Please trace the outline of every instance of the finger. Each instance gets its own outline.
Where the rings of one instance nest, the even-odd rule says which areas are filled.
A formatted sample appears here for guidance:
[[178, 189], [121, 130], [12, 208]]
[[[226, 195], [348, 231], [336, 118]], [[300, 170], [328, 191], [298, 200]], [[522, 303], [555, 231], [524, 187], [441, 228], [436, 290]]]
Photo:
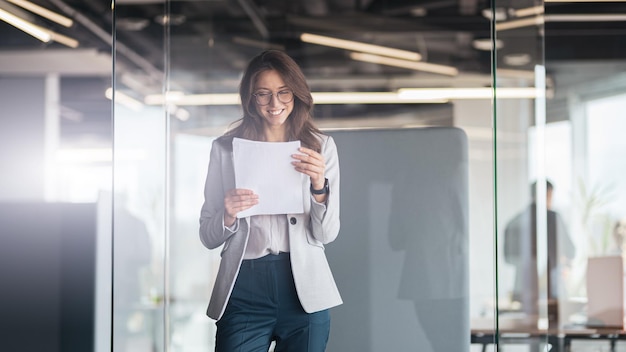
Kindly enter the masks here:
[[293, 157], [299, 160], [313, 162], [314, 160], [319, 162], [324, 163], [324, 159], [322, 155], [311, 149], [303, 147], [302, 147], [298, 149], [300, 150], [301, 154], [293, 154]]
[[302, 153], [307, 154], [305, 155], [316, 156], [321, 156], [318, 152], [312, 149], [304, 147], [300, 147], [298, 150]]
[[293, 162], [292, 164], [294, 165], [296, 170], [300, 172], [308, 174], [309, 176], [316, 175], [323, 175], [324, 173], [325, 168], [322, 166], [317, 165], [309, 163], [301, 162]]
[[249, 189], [240, 189], [236, 188], [234, 189], [229, 189], [231, 190], [227, 191], [227, 195], [233, 196], [242, 195], [253, 195], [254, 193], [255, 192]]
[[237, 201], [225, 201], [225, 210], [228, 215], [235, 218], [237, 214], [242, 211], [250, 208], [258, 203], [258, 199], [247, 199], [249, 200]]
[[228, 197], [231, 201], [236, 202], [244, 202], [258, 199], [258, 195], [254, 194], [248, 194], [244, 195], [240, 195], [230, 196]]
[[320, 160], [313, 157], [305, 154], [293, 154], [292, 157], [297, 160], [301, 162], [315, 163], [316, 161], [318, 164]]
[[247, 195], [243, 196], [229, 196], [225, 198], [225, 204], [233, 205], [235, 206], [241, 204], [246, 204], [251, 203], [258, 202], [258, 196], [256, 195]]
[[315, 173], [324, 174], [325, 166], [326, 165], [321, 164], [317, 164], [298, 161], [295, 161], [291, 163], [295, 168], [296, 170], [300, 172]]
[[[225, 197], [225, 206], [228, 202], [228, 204], [234, 204], [238, 202], [244, 202], [258, 199], [258, 195], [253, 193], [252, 191], [246, 190], [230, 190]], [[242, 193], [244, 194], [239, 194]]]
[[305, 164], [310, 164], [320, 168], [325, 168], [325, 164], [324, 160], [320, 155], [320, 158], [312, 157], [314, 156], [302, 155], [294, 154], [294, 159], [298, 159], [293, 161], [292, 160], [292, 164], [300, 163]]

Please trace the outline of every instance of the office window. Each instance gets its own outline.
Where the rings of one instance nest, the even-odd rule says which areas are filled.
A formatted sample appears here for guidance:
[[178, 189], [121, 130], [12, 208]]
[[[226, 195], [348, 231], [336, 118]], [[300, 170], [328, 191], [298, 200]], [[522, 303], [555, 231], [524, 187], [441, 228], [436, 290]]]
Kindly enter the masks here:
[[626, 218], [626, 159], [624, 155], [626, 148], [626, 140], [623, 136], [626, 132], [626, 119], [624, 119], [623, 112], [626, 107], [626, 93], [589, 101], [586, 105], [587, 141], [587, 198], [590, 202], [592, 197], [596, 197], [597, 204], [592, 208], [593, 212], [587, 221], [587, 230], [594, 232], [589, 234], [592, 238], [595, 246], [590, 249], [596, 252], [589, 255], [616, 253], [621, 253], [621, 243], [617, 243], [613, 236], [613, 232], [617, 222]]

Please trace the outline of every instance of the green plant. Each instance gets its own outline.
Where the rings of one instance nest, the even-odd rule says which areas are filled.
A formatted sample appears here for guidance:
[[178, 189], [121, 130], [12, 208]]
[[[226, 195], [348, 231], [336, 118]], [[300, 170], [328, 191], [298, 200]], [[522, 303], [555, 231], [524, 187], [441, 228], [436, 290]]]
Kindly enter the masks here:
[[606, 255], [615, 244], [611, 243], [612, 238], [611, 234], [614, 221], [605, 207], [612, 202], [613, 198], [612, 186], [606, 186], [604, 187], [596, 185], [587, 188], [584, 181], [578, 179], [578, 205], [580, 209], [580, 225], [589, 245], [589, 249], [588, 256], [595, 256]]

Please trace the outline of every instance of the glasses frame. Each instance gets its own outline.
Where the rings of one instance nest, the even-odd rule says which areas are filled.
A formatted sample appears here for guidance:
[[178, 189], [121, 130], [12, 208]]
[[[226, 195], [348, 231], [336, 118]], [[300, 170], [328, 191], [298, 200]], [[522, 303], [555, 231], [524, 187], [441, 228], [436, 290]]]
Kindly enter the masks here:
[[[252, 94], [255, 98], [256, 105], [263, 106], [269, 105], [272, 101], [274, 96], [276, 96], [278, 101], [284, 104], [286, 104], [291, 103], [294, 99], [294, 94], [292, 90], [288, 89], [284, 89], [277, 92], [272, 92], [266, 93], [268, 92], [259, 92]], [[281, 100], [281, 93], [285, 93], [286, 92], [290, 93], [290, 97], [289, 100], [285, 101]], [[265, 96], [269, 97], [267, 103], [263, 104], [260, 100], [260, 99], [264, 99]]]

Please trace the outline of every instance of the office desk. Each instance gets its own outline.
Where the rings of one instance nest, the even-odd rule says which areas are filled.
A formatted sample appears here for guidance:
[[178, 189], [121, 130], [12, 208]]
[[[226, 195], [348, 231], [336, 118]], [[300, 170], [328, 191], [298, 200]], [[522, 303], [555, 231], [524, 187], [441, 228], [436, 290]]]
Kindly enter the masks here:
[[616, 343], [620, 340], [626, 340], [626, 331], [618, 328], [613, 329], [607, 328], [597, 329], [575, 328], [543, 330], [527, 328], [519, 328], [517, 329], [500, 329], [497, 341], [494, 329], [472, 329], [471, 334], [471, 344], [482, 344], [482, 351], [486, 351], [486, 346], [490, 344], [527, 344], [541, 342], [546, 342], [554, 346], [551, 351], [564, 352], [570, 352], [572, 340], [606, 340], [610, 345], [610, 351], [615, 352]]

